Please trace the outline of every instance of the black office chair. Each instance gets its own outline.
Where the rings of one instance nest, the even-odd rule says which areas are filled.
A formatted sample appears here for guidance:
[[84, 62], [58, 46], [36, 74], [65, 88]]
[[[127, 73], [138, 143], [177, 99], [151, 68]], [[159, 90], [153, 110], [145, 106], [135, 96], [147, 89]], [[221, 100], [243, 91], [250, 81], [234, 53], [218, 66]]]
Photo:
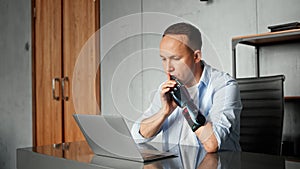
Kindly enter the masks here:
[[284, 75], [279, 75], [277, 76], [273, 76], [254, 78], [241, 78], [237, 79], [240, 89], [241, 97], [243, 108], [241, 113], [240, 134], [240, 142], [242, 151], [281, 155], [281, 142], [282, 138], [283, 118], [284, 106], [283, 83], [285, 78]]

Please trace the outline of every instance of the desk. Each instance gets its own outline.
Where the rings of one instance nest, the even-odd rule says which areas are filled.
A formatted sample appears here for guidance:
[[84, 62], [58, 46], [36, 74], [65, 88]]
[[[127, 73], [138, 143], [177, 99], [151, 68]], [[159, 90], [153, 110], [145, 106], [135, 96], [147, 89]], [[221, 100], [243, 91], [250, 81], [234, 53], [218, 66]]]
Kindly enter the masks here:
[[[105, 169], [109, 168], [134, 169], [148, 168], [155, 169], [160, 169], [165, 168], [176, 169], [180, 168], [185, 169], [195, 169], [193, 168], [202, 169], [215, 169], [219, 168], [238, 169], [266, 169], [270, 168], [275, 169], [294, 168], [299, 168], [300, 164], [296, 162], [291, 162], [280, 156], [269, 155], [243, 152], [221, 152], [209, 154], [197, 147], [188, 146], [168, 145], [169, 150], [178, 154], [178, 157], [174, 157], [147, 163], [143, 163], [98, 156], [93, 154], [87, 143], [83, 141], [84, 142], [75, 142], [48, 146], [21, 148], [17, 149], [17, 168], [20, 169], [67, 169]], [[149, 145], [155, 149], [162, 150], [166, 148], [163, 144], [155, 143]]]

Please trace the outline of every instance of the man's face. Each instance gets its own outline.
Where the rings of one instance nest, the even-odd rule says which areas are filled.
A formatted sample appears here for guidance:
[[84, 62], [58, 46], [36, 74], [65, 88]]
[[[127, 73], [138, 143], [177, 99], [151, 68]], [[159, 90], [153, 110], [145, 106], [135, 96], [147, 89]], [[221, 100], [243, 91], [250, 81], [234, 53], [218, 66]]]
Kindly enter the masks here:
[[194, 53], [187, 45], [188, 39], [186, 35], [167, 35], [162, 38], [160, 45], [160, 54], [165, 72], [175, 76], [185, 84], [189, 84], [194, 82], [191, 81], [194, 80], [195, 66], [195, 58]]

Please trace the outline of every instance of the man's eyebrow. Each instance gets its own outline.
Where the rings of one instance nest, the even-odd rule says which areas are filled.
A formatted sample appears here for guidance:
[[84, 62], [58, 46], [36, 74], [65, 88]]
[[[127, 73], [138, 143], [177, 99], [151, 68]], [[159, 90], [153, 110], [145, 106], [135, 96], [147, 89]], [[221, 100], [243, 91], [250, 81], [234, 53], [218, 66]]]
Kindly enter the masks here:
[[180, 56], [174, 55], [166, 56], [160, 55], [160, 57], [165, 58], [171, 58], [178, 57]]
[[161, 58], [169, 58], [169, 56], [160, 55]]

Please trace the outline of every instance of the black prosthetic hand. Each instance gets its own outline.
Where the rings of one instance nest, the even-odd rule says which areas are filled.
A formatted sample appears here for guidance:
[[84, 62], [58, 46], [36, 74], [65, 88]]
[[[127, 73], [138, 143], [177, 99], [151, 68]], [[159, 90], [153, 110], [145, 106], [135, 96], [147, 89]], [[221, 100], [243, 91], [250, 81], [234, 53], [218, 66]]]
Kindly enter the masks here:
[[171, 75], [171, 80], [175, 80], [176, 82], [176, 86], [172, 88], [171, 89], [168, 93], [171, 95], [175, 102], [179, 107], [183, 108], [183, 112], [182, 112], [189, 125], [193, 131], [196, 131], [197, 129], [205, 124], [206, 120], [205, 118], [197, 107], [193, 102], [186, 88], [183, 84], [183, 83], [178, 80], [175, 76]]

